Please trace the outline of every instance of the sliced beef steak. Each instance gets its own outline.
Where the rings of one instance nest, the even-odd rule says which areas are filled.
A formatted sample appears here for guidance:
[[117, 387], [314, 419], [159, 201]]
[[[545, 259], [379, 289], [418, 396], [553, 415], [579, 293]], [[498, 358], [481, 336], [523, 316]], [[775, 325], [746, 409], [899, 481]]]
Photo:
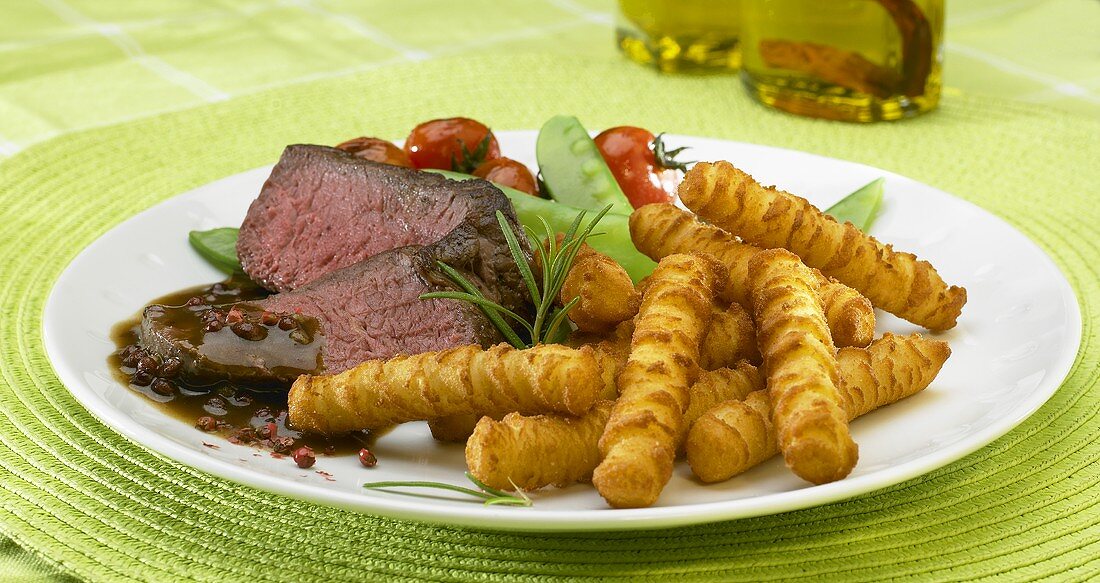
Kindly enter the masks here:
[[[277, 385], [289, 383], [300, 374], [343, 371], [366, 360], [432, 351], [468, 344], [490, 345], [501, 338], [477, 307], [454, 300], [419, 300], [420, 294], [448, 288], [434, 263], [437, 259], [458, 263], [463, 257], [448, 254], [455, 246], [407, 246], [382, 253], [286, 293], [276, 294], [262, 300], [237, 304], [231, 308], [150, 306], [145, 310], [141, 330], [141, 344], [164, 359], [175, 358], [182, 360], [181, 376], [192, 383], [205, 384], [225, 379], [253, 385]], [[222, 323], [207, 326], [212, 319]]]
[[468, 303], [452, 300], [422, 300], [418, 297], [425, 292], [448, 289], [434, 264], [440, 253], [434, 246], [418, 247], [413, 246], [384, 252], [352, 266], [332, 273], [291, 292], [274, 295], [256, 304], [268, 310], [281, 313], [298, 313], [314, 317], [320, 321], [326, 341], [322, 350], [325, 372], [332, 373], [348, 369], [366, 360], [433, 351], [468, 344], [492, 345], [501, 339], [496, 330], [478, 308]]
[[[522, 232], [509, 201], [500, 191], [484, 180], [452, 181], [441, 176], [367, 161], [331, 147], [298, 145], [288, 147], [249, 211], [239, 233], [238, 252], [244, 270], [254, 281], [280, 293], [232, 308], [150, 306], [143, 315], [141, 344], [163, 358], [180, 358], [183, 378], [198, 383], [231, 380], [257, 385], [283, 385], [301, 373], [340, 372], [366, 360], [445, 349], [466, 344], [490, 345], [500, 340], [500, 335], [476, 306], [453, 300], [419, 300], [424, 292], [454, 288], [437, 265], [441, 261], [461, 272], [488, 297], [517, 312], [530, 313], [527, 290], [504, 239], [495, 212], [501, 211], [517, 232]], [[283, 327], [284, 316], [290, 316], [298, 325]], [[527, 237], [519, 238], [529, 259]]]
[[501, 210], [517, 232], [523, 232], [505, 195], [485, 180], [453, 181], [438, 175], [365, 160], [334, 148], [311, 145], [288, 145], [248, 212], [240, 230], [237, 250], [243, 269], [256, 282], [278, 293], [293, 290], [322, 276], [388, 250], [409, 245], [428, 245], [437, 242], [451, 251], [449, 261], [459, 256], [464, 263], [455, 266], [475, 276], [474, 281], [488, 296], [516, 311], [527, 303], [521, 277], [507, 249], [495, 213]]

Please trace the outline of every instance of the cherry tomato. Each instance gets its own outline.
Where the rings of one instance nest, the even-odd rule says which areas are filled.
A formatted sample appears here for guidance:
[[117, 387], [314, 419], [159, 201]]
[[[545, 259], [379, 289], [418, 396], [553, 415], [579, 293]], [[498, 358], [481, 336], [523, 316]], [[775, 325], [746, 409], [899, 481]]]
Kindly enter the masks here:
[[360, 137], [343, 142], [335, 147], [353, 154], [358, 157], [386, 164], [407, 167], [413, 167], [408, 155], [400, 148], [388, 141], [372, 137]]
[[[682, 175], [683, 165], [671, 160], [678, 150], [665, 155], [663, 145], [652, 133], [642, 128], [627, 126], [619, 126], [602, 131], [595, 139], [596, 145], [619, 185], [634, 208], [653, 203], [670, 202]], [[662, 156], [658, 157], [654, 151], [659, 149]]]
[[406, 140], [404, 149], [415, 167], [441, 169], [469, 173], [482, 163], [500, 157], [499, 144], [489, 128], [471, 118], [458, 118], [438, 119], [422, 123], [415, 127]]
[[525, 165], [509, 158], [502, 157], [484, 162], [474, 170], [473, 175], [538, 197], [538, 189], [536, 179]]

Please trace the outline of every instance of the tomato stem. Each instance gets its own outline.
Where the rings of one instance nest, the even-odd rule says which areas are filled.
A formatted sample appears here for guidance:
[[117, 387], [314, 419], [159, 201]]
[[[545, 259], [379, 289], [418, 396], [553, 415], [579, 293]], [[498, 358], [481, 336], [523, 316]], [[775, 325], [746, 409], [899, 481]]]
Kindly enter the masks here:
[[690, 148], [682, 147], [668, 150], [663, 140], [664, 133], [662, 132], [655, 137], [651, 145], [654, 155], [656, 164], [662, 168], [686, 171], [688, 164], [694, 163], [694, 161], [680, 161], [675, 159], [677, 155]]

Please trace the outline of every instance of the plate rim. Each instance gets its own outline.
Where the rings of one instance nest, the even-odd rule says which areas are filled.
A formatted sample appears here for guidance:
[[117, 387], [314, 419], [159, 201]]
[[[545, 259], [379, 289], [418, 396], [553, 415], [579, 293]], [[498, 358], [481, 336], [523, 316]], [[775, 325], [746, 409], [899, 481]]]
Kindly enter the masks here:
[[[1066, 308], [1066, 332], [1074, 346], [1059, 354], [1036, 389], [1016, 407], [1014, 415], [1005, 416], [966, 439], [888, 469], [825, 484], [746, 498], [685, 505], [628, 509], [592, 509], [539, 511], [536, 515], [524, 508], [443, 506], [427, 504], [413, 498], [383, 493], [355, 493], [326, 489], [249, 470], [239, 465], [206, 455], [136, 423], [85, 384], [77, 372], [55, 363], [63, 351], [53, 331], [57, 329], [55, 310], [51, 308], [77, 262], [84, 260], [113, 231], [166, 205], [181, 204], [182, 197], [244, 174], [272, 167], [267, 165], [234, 173], [171, 196], [112, 226], [73, 257], [52, 285], [42, 309], [41, 332], [47, 358], [56, 375], [75, 400], [109, 428], [144, 449], [222, 479], [300, 500], [382, 517], [416, 521], [420, 523], [511, 532], [553, 532], [612, 531], [665, 528], [755, 517], [805, 509], [872, 493], [928, 473], [959, 460], [1002, 437], [1033, 415], [1056, 393], [1070, 373], [1080, 351], [1083, 324], [1078, 296], [1065, 273], [1045, 250], [1023, 232], [998, 215], [974, 203], [923, 182], [870, 165], [799, 150], [711, 137], [667, 134], [671, 137], [811, 156], [830, 163], [840, 162], [874, 170], [890, 180], [910, 183], [929, 188], [966, 205], [1019, 235], [1058, 276], [1059, 299]], [[530, 135], [536, 130], [512, 130], [496, 132], [501, 135]]]

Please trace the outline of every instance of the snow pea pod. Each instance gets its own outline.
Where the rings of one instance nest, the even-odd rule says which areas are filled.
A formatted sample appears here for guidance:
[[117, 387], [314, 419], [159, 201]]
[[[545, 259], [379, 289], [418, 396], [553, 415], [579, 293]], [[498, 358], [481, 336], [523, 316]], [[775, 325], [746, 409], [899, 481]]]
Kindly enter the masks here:
[[241, 273], [242, 269], [237, 255], [236, 248], [238, 236], [238, 229], [233, 227], [225, 227], [202, 231], [190, 231], [188, 238], [190, 243], [195, 250], [215, 267], [228, 274]]
[[550, 197], [559, 202], [581, 209], [598, 211], [610, 204], [612, 208], [608, 214], [630, 215], [633, 209], [614, 177], [589, 134], [575, 117], [558, 115], [548, 120], [539, 131], [536, 143], [536, 154], [543, 182]]
[[848, 221], [864, 232], [868, 232], [875, 220], [883, 198], [883, 178], [878, 178], [843, 198], [824, 212], [834, 218], [841, 223]]

